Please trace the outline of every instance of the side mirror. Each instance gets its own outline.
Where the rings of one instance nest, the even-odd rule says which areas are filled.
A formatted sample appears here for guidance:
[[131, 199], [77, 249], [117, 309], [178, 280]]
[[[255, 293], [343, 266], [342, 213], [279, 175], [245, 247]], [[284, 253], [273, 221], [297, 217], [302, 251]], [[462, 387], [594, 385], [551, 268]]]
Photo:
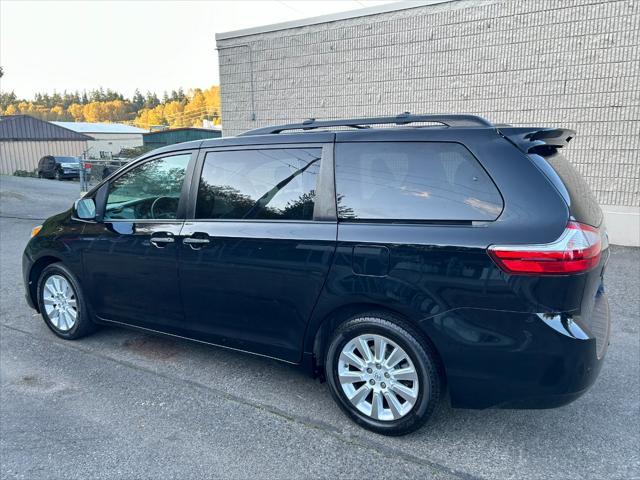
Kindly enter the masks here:
[[93, 198], [82, 198], [75, 201], [74, 208], [76, 215], [79, 219], [90, 220], [94, 220], [96, 217], [96, 206], [95, 202]]

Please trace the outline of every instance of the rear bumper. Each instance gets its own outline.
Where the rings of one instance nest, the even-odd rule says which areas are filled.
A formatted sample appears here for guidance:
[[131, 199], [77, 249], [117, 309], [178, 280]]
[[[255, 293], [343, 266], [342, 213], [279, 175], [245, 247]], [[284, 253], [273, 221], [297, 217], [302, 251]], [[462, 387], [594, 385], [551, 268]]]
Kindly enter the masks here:
[[473, 309], [461, 309], [430, 320], [434, 323], [427, 327], [442, 357], [445, 368], [452, 406], [463, 408], [550, 408], [564, 405], [578, 398], [592, 386], [600, 372], [609, 339], [610, 323], [608, 304], [604, 292], [599, 292], [590, 324], [577, 316], [567, 314], [547, 315]]

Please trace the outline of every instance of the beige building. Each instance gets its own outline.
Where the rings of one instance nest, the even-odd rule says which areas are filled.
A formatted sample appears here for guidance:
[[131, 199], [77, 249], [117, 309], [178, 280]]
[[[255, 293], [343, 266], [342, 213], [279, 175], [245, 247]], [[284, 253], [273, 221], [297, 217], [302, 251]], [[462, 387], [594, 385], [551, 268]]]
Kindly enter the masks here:
[[123, 148], [128, 149], [143, 146], [143, 134], [149, 132], [147, 130], [128, 125], [112, 123], [70, 122], [60, 122], [54, 121], [50, 123], [91, 137], [88, 144], [88, 158], [109, 158], [112, 156], [118, 155]]
[[71, 156], [80, 156], [87, 150], [90, 137], [44, 121], [25, 115], [13, 115], [11, 116], [0, 116], [0, 174], [10, 175], [20, 170], [25, 171], [33, 171], [42, 157], [48, 155]]
[[222, 110], [225, 136], [262, 126], [300, 121], [309, 118], [328, 119], [399, 114], [406, 111], [418, 114], [464, 113], [480, 115], [495, 123], [572, 128], [578, 133], [564, 153], [587, 180], [603, 208], [612, 243], [640, 246], [640, 1], [620, 0], [418, 0], [389, 4], [320, 17], [217, 34], [216, 39], [219, 55]]

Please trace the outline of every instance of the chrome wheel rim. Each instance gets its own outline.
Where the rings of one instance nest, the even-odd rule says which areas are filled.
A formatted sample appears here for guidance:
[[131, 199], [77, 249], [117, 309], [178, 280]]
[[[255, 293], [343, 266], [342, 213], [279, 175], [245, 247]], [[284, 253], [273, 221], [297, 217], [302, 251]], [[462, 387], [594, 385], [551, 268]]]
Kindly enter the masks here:
[[420, 386], [416, 369], [409, 355], [398, 344], [386, 337], [375, 334], [363, 334], [347, 342], [340, 354], [338, 365], [338, 377], [343, 392], [354, 407], [363, 414], [375, 420], [390, 421], [400, 419], [409, 413], [417, 401]]
[[43, 300], [45, 313], [53, 326], [57, 329], [64, 332], [69, 331], [76, 323], [78, 314], [78, 310], [76, 294], [68, 280], [64, 277], [56, 274], [48, 277], [45, 282], [43, 288]]

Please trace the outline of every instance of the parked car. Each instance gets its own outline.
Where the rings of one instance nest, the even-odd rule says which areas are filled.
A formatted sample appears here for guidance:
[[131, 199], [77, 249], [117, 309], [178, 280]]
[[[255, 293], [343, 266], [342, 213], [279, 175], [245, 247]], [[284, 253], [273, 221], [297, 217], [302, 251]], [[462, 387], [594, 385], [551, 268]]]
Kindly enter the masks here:
[[125, 159], [115, 158], [111, 160], [106, 162], [105, 161], [103, 168], [101, 177], [102, 181], [131, 161], [132, 159], [127, 158]]
[[65, 156], [53, 156], [49, 155], [41, 158], [38, 163], [37, 172], [39, 178], [47, 178], [60, 180], [68, 178], [79, 178], [80, 166], [79, 159], [75, 157]]
[[[36, 229], [24, 252], [23, 265], [27, 299], [57, 336], [72, 340], [92, 332], [98, 324], [119, 325], [186, 338], [289, 362], [325, 379], [337, 404], [357, 423], [380, 434], [402, 435], [424, 424], [446, 391], [454, 408], [546, 408], [567, 404], [582, 395], [596, 380], [608, 346], [610, 318], [602, 279], [609, 254], [602, 213], [587, 184], [560, 153], [576, 132], [560, 128], [495, 126], [478, 116], [416, 116], [405, 114], [394, 117], [308, 122], [258, 129], [235, 137], [182, 143], [152, 151], [101, 183], [67, 211], [48, 219]], [[394, 123], [396, 128], [371, 128]]]

